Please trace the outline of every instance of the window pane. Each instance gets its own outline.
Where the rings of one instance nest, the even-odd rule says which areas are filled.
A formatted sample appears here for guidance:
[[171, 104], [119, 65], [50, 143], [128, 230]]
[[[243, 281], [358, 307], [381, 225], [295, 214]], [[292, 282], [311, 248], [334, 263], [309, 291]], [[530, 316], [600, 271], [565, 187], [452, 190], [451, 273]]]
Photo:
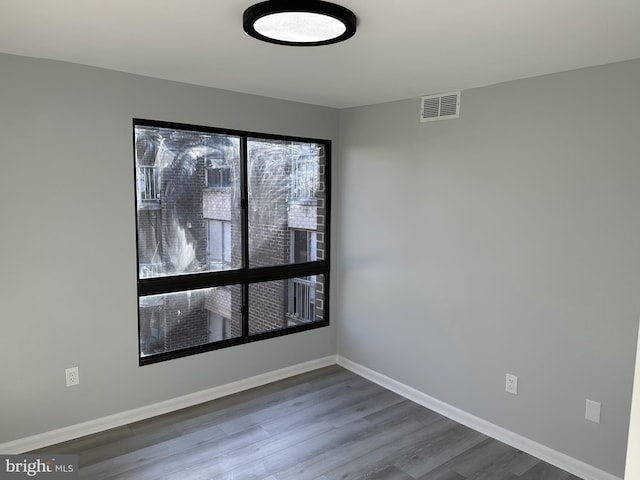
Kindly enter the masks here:
[[242, 336], [241, 303], [241, 288], [237, 285], [220, 287], [157, 295], [143, 296], [139, 298], [140, 338], [140, 346], [141, 356], [163, 353]]
[[249, 287], [249, 334], [251, 335], [324, 320], [324, 275], [316, 275], [302, 278], [296, 278], [252, 284]]
[[[148, 126], [135, 126], [135, 143], [139, 277], [143, 278], [237, 268], [241, 266], [241, 235], [239, 203], [240, 195], [240, 139], [236, 136]], [[210, 221], [219, 222], [219, 233], [212, 236], [213, 228]], [[209, 188], [213, 185], [221, 188]]]
[[[248, 139], [248, 158], [249, 226], [249, 267], [255, 267], [279, 265], [300, 262], [296, 249], [303, 249], [307, 252], [314, 252], [318, 259], [323, 259], [324, 250], [323, 235], [314, 235], [324, 233], [324, 148], [316, 143], [293, 142], [257, 139]], [[292, 229], [305, 230], [306, 244], [293, 244], [295, 240], [291, 233]], [[305, 253], [307, 259], [302, 261], [309, 261], [310, 253]]]

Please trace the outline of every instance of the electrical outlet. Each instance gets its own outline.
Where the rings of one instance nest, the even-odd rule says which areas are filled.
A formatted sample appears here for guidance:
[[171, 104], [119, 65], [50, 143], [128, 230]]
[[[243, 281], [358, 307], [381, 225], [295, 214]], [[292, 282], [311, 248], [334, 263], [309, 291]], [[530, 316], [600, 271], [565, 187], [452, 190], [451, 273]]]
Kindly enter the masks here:
[[506, 374], [506, 379], [505, 388], [506, 392], [516, 395], [517, 395], [518, 381], [518, 377], [514, 375], [510, 374]]
[[80, 384], [79, 383], [79, 371], [77, 366], [73, 367], [72, 367], [65, 369], [66, 379], [66, 386], [68, 387], [76, 385]]
[[600, 423], [601, 403], [586, 399], [585, 419], [595, 423]]

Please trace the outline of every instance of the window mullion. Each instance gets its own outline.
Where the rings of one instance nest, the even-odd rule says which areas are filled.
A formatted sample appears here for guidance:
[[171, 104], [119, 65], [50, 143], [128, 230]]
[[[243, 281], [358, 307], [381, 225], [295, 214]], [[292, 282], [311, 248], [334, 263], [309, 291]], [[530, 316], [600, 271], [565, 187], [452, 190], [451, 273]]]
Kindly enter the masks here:
[[[241, 228], [241, 237], [242, 241], [241, 252], [242, 259], [241, 264], [244, 271], [247, 271], [249, 267], [249, 245], [248, 184], [248, 162], [247, 135], [240, 136], [240, 186], [241, 198], [240, 202]], [[245, 281], [242, 285], [242, 304], [241, 308], [242, 322], [242, 337], [247, 338], [249, 334], [249, 319], [248, 312], [249, 308], [248, 304], [249, 300], [249, 284]]]
[[242, 305], [241, 309], [242, 321], [242, 338], [249, 338], [249, 284], [245, 282], [242, 285]]

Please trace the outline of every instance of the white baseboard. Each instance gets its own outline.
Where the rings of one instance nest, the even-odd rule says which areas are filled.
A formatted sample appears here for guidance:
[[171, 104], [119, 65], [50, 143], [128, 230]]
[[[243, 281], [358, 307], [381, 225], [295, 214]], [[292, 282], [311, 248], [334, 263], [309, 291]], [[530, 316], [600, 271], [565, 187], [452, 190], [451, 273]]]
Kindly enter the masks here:
[[622, 479], [583, 462], [496, 425], [436, 399], [428, 395], [379, 373], [338, 355], [337, 364], [383, 387], [470, 428], [509, 445], [586, 480], [622, 480]]
[[82, 423], [5, 443], [0, 444], [0, 454], [18, 454], [114, 428], [202, 403], [334, 364], [339, 365], [371, 381], [412, 401], [473, 429], [541, 459], [586, 480], [623, 480], [617, 477], [576, 459], [519, 435], [436, 399], [426, 394], [352, 361], [340, 356], [330, 356], [306, 362], [191, 394]]
[[74, 439], [174, 411], [202, 403], [236, 393], [320, 368], [336, 364], [336, 355], [306, 362], [202, 391], [112, 415], [32, 436], [5, 443], [0, 444], [0, 454], [18, 454]]

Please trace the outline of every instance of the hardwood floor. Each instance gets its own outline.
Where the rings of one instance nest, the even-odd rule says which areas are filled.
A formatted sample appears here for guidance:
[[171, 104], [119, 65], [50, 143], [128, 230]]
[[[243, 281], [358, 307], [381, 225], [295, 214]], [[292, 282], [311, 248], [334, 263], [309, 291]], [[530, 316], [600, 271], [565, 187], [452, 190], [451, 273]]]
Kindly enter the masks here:
[[68, 442], [41, 449], [36, 453], [79, 454], [79, 479], [181, 480], [218, 479], [297, 480], [579, 480], [570, 474], [495, 440], [491, 439], [393, 393], [338, 366], [331, 366], [189, 408]]

